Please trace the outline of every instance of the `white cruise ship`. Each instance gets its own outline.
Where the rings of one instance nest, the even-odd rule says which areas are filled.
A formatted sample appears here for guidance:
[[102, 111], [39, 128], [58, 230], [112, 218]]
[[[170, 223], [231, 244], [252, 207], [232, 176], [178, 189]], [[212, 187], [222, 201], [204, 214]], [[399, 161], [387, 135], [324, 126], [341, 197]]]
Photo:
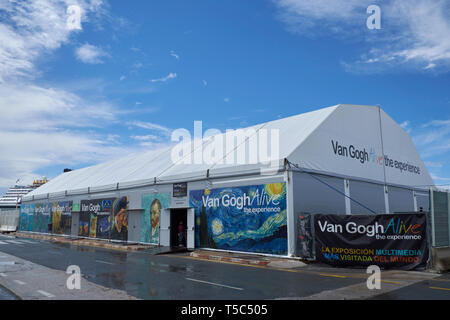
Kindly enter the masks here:
[[16, 186], [10, 188], [4, 195], [0, 197], [0, 210], [5, 209], [11, 209], [20, 208], [21, 201], [22, 197], [40, 186], [49, 181], [45, 177], [41, 180], [34, 180], [33, 185], [27, 186], [20, 186], [16, 185]]

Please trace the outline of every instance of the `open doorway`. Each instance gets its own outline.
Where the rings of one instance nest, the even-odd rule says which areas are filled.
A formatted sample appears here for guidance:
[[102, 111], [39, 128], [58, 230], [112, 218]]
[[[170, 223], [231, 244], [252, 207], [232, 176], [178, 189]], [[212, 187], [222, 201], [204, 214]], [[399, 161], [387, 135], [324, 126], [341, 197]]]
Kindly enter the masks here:
[[170, 230], [171, 230], [170, 235], [171, 233], [170, 240], [170, 246], [173, 247], [179, 246], [179, 236], [180, 222], [182, 223], [183, 237], [181, 246], [186, 247], [186, 241], [187, 219], [187, 209], [171, 209]]

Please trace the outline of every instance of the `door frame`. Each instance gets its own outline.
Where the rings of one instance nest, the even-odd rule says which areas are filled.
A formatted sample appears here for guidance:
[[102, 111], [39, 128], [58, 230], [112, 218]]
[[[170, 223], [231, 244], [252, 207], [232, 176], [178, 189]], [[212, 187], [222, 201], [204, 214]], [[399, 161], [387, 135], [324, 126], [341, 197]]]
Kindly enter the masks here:
[[162, 209], [161, 211], [159, 227], [160, 228], [159, 237], [159, 245], [162, 246], [170, 246], [171, 244], [171, 230], [170, 226], [171, 222], [171, 210], [172, 209], [168, 208], [166, 209]]
[[176, 208], [171, 208], [163, 209], [161, 213], [159, 228], [160, 228], [159, 237], [160, 235], [159, 244], [162, 246], [170, 246], [171, 244], [172, 231], [176, 232], [178, 230], [171, 230], [172, 210], [186, 210], [186, 249], [195, 249], [195, 211], [194, 207]]

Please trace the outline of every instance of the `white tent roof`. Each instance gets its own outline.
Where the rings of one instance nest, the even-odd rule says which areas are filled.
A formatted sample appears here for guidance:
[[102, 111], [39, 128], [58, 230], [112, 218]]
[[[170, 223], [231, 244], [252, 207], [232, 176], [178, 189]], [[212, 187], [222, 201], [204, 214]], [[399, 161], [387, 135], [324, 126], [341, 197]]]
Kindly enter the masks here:
[[[175, 150], [175, 146], [133, 155], [94, 166], [72, 171], [62, 174], [27, 195], [24, 200], [31, 200], [32, 195], [36, 197], [68, 192], [68, 194], [86, 193], [89, 187], [91, 192], [115, 189], [119, 183], [120, 188], [152, 184], [156, 178], [157, 183], [168, 183], [184, 181], [213, 177], [258, 173], [263, 169], [268, 167], [261, 155], [277, 151], [270, 143], [271, 138], [279, 136], [278, 151], [272, 159], [281, 168], [285, 158], [306, 170], [323, 173], [404, 186], [426, 186], [434, 184], [413, 143], [408, 134], [381, 109], [373, 106], [338, 105], [311, 112], [269, 122], [243, 129], [249, 135], [243, 144], [236, 143], [231, 149], [224, 134], [216, 135], [209, 140], [205, 139], [200, 144], [192, 143], [180, 161], [174, 162], [172, 154]], [[195, 151], [210, 150], [215, 147], [212, 158], [195, 165]], [[232, 155], [247, 155], [244, 164], [236, 164], [236, 161], [228, 162]], [[254, 141], [257, 143], [259, 155], [257, 161], [252, 161]], [[360, 155], [369, 161], [355, 159], [353, 150], [360, 150]], [[267, 149], [261, 150], [260, 146], [263, 141], [269, 142]], [[186, 158], [191, 159], [193, 163], [183, 163]], [[268, 138], [264, 139], [263, 131], [268, 134]], [[403, 170], [399, 169], [400, 162]]]

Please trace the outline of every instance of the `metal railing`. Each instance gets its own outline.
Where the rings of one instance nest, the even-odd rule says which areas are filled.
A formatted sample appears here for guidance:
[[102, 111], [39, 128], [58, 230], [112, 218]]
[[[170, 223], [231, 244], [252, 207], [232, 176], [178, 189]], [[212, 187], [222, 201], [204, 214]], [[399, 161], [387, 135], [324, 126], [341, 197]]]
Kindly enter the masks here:
[[450, 192], [446, 191], [442, 191], [431, 189], [430, 192], [430, 214], [432, 233], [431, 231], [432, 241], [432, 247], [450, 247]]

